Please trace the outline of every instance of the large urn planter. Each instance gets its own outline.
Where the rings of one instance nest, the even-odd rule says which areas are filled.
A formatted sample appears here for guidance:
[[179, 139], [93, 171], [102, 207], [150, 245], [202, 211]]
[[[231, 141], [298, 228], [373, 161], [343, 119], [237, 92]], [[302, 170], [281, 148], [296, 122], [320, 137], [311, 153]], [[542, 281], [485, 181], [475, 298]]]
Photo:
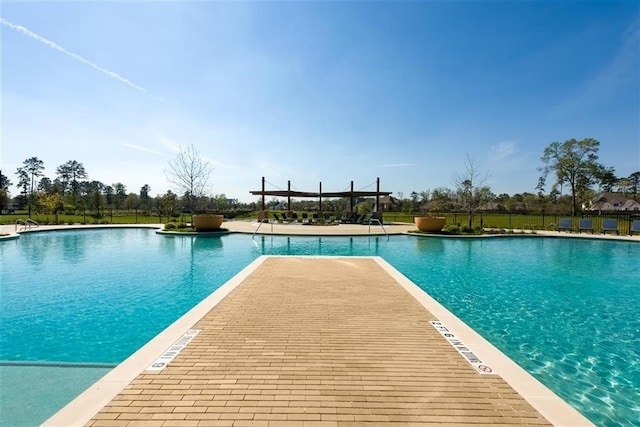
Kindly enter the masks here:
[[446, 217], [427, 216], [423, 216], [419, 217], [415, 216], [414, 219], [415, 224], [421, 232], [438, 232], [442, 230], [446, 223]]
[[221, 227], [224, 218], [223, 215], [207, 214], [200, 214], [196, 215], [193, 215], [193, 225], [196, 231], [213, 231], [218, 229]]

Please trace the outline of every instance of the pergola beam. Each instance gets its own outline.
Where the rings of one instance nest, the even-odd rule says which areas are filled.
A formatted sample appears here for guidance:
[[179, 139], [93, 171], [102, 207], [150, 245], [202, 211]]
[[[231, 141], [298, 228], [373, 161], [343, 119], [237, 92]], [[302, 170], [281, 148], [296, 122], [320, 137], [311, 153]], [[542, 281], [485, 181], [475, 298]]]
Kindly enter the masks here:
[[322, 182], [319, 183], [319, 192], [291, 191], [290, 181], [288, 181], [288, 190], [265, 190], [265, 178], [262, 176], [262, 190], [253, 190], [249, 192], [255, 196], [262, 196], [262, 208], [265, 209], [265, 196], [287, 197], [288, 207], [290, 211], [290, 200], [292, 197], [297, 198], [319, 198], [319, 209], [322, 210], [322, 198], [350, 198], [350, 210], [353, 210], [353, 199], [359, 197], [376, 197], [376, 211], [379, 211], [379, 196], [389, 196], [392, 192], [379, 191], [380, 181], [378, 177], [376, 181], [377, 185], [376, 191], [354, 191], [353, 186], [353, 181], [351, 181], [351, 190], [338, 192], [322, 192]]

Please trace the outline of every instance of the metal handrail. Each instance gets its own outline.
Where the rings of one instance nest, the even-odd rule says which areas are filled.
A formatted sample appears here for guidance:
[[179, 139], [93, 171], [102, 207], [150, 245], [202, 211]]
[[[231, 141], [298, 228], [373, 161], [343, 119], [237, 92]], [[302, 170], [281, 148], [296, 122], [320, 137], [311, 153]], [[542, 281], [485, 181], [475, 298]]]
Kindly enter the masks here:
[[23, 227], [21, 231], [29, 230], [33, 227], [35, 228], [39, 227], [39, 226], [38, 222], [29, 218], [25, 220], [19, 219], [17, 219], [15, 223], [15, 231], [18, 231], [18, 226], [22, 226]]
[[[261, 226], [264, 222], [264, 218], [263, 220], [259, 221], [259, 223], [258, 227], [257, 227], [252, 235], [252, 239], [254, 239], [254, 238]], [[269, 222], [271, 226], [271, 232], [273, 232], [273, 223]]]
[[371, 232], [371, 223], [375, 221], [376, 222], [380, 225], [384, 233], [388, 238], [389, 236], [382, 222], [377, 218], [371, 218], [369, 221], [369, 235]]

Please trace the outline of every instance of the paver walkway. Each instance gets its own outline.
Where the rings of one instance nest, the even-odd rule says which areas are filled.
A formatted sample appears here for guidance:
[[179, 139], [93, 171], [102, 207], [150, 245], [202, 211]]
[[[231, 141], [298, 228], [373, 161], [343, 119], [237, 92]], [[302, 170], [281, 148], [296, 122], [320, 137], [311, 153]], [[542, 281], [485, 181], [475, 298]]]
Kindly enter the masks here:
[[276, 257], [268, 259], [238, 287], [193, 327], [202, 330], [168, 367], [158, 373], [143, 372], [87, 424], [93, 426], [290, 426], [433, 425], [441, 423], [452, 425], [549, 425], [546, 420], [497, 375], [479, 375], [442, 337], [428, 322], [436, 319], [371, 258], [300, 258]]

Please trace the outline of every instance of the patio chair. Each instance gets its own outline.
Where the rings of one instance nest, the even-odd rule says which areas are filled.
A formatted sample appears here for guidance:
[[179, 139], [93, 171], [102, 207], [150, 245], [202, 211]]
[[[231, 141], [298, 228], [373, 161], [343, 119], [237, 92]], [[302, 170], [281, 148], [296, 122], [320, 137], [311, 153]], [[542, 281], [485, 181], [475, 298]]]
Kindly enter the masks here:
[[337, 212], [335, 216], [334, 221], [338, 223], [342, 223], [342, 214], [341, 212]]
[[314, 223], [318, 223], [319, 221], [319, 214], [316, 212], [315, 211], [312, 215], [311, 222]]
[[640, 220], [633, 220], [631, 224], [631, 226], [629, 230], [629, 234], [631, 235], [634, 233], [640, 233]]
[[593, 234], [593, 226], [592, 219], [589, 219], [583, 218], [579, 220], [579, 232], [585, 231], [589, 231]]
[[618, 235], [619, 234], [619, 230], [616, 219], [603, 219], [602, 229], [602, 233], [605, 234], [609, 231], [614, 232]]
[[286, 213], [287, 212], [282, 212], [282, 216], [284, 224], [285, 223], [289, 223], [291, 222], [291, 218], [288, 217]]
[[330, 223], [331, 221], [331, 213], [324, 213], [323, 216], [324, 222]]
[[291, 221], [298, 224], [299, 220], [298, 216], [296, 212], [293, 212], [291, 215]]
[[566, 230], [567, 231], [572, 231], [572, 222], [571, 218], [561, 218], [559, 221], [558, 227], [558, 231]]
[[382, 225], [382, 213], [380, 212], [373, 212], [371, 215], [370, 219], [369, 217], [369, 224], [375, 224]]
[[282, 222], [282, 220], [278, 214], [274, 212], [273, 215], [273, 217], [276, 223], [278, 223]]
[[345, 221], [345, 223], [347, 223], [351, 224], [355, 223], [357, 218], [357, 214], [354, 212], [349, 212]]

